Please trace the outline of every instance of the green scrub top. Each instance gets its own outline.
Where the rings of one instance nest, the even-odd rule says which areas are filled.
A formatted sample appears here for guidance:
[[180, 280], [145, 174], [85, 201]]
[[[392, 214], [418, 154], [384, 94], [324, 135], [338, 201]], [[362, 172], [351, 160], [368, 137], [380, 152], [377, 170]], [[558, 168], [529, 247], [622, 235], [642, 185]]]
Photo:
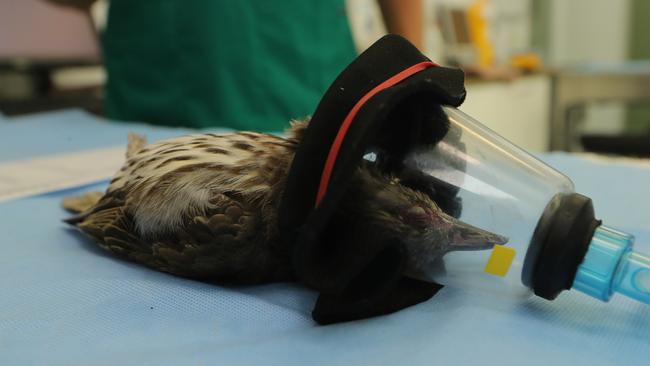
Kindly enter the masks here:
[[103, 37], [104, 56], [108, 74], [106, 93], [106, 114], [111, 118], [122, 120], [136, 120], [162, 125], [195, 127], [199, 128], [219, 126], [245, 130], [278, 131], [286, 127], [291, 119], [305, 117], [313, 113], [321, 96], [337, 75], [356, 55], [345, 11], [345, 0], [280, 0], [274, 1], [252, 0], [111, 0], [107, 27]]

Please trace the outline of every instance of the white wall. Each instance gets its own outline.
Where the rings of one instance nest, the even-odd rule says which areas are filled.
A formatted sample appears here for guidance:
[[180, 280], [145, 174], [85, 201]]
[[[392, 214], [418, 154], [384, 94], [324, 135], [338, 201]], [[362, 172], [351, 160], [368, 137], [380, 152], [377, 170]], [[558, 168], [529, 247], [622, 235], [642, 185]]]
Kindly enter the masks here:
[[[628, 54], [629, 15], [631, 5], [629, 0], [552, 0], [550, 12], [548, 62], [557, 66], [564, 66], [584, 63], [617, 62], [624, 61]], [[584, 130], [603, 133], [617, 133], [623, 129], [625, 121], [625, 110], [622, 105], [593, 105], [586, 109]]]
[[565, 65], [586, 62], [607, 62], [624, 60], [627, 54], [630, 0], [551, 0], [551, 7], [549, 29], [549, 44], [548, 61], [553, 64]]

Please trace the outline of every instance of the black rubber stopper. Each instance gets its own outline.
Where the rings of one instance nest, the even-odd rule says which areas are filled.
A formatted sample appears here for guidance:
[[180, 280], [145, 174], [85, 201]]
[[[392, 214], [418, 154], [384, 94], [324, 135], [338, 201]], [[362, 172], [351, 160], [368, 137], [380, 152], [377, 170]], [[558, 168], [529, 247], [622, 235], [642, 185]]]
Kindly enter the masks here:
[[596, 227], [600, 225], [600, 221], [595, 219], [593, 204], [590, 198], [576, 193], [560, 193], [553, 197], [547, 206], [537, 225], [526, 256], [522, 278], [523, 283], [532, 288], [537, 296], [553, 301], [563, 290], [571, 289], [578, 268], [585, 256]]

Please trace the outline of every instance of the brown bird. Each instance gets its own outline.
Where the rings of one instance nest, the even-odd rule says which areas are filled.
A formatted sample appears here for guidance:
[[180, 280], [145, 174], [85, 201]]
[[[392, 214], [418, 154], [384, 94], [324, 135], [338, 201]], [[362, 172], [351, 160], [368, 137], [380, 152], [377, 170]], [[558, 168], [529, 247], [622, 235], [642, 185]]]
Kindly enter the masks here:
[[[254, 283], [289, 280], [293, 278], [289, 252], [280, 242], [278, 228], [278, 208], [290, 165], [307, 123], [297, 121], [287, 133], [287, 138], [264, 134], [244, 132], [223, 135], [211, 134], [185, 136], [147, 145], [144, 139], [130, 134], [126, 162], [110, 183], [103, 196], [96, 193], [64, 200], [63, 207], [81, 213], [67, 220], [96, 241], [100, 247], [119, 256], [162, 271], [189, 278]], [[427, 195], [401, 184], [399, 178], [378, 173], [370, 164], [361, 164], [352, 178], [351, 188], [341, 208], [343, 215], [351, 220], [363, 220], [385, 230], [387, 235], [402, 238], [409, 254], [408, 273], [420, 273], [433, 261], [451, 250], [482, 250], [507, 241], [504, 237], [470, 226], [444, 213]]]

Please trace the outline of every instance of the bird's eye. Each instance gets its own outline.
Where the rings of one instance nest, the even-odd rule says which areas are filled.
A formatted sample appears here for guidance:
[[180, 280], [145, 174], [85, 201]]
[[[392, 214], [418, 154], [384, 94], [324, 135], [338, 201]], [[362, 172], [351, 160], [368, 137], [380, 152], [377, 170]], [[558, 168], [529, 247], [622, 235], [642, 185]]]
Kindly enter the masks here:
[[363, 160], [364, 159], [370, 162], [376, 162], [377, 158], [377, 154], [374, 152], [368, 152], [363, 156]]

